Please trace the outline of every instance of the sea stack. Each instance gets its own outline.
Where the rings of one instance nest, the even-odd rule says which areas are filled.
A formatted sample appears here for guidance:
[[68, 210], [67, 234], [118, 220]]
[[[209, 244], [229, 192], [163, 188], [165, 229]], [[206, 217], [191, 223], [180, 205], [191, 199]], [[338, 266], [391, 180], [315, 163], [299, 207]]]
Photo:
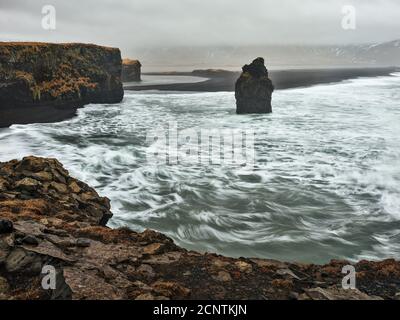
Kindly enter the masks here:
[[237, 105], [237, 114], [262, 113], [271, 113], [272, 111], [271, 100], [274, 87], [268, 76], [268, 71], [265, 66], [263, 58], [259, 57], [253, 61], [250, 65], [246, 65], [242, 68], [243, 72], [242, 73], [236, 82], [235, 89], [235, 94]]
[[122, 62], [122, 81], [125, 82], [137, 82], [141, 81], [141, 64], [138, 60], [124, 59]]

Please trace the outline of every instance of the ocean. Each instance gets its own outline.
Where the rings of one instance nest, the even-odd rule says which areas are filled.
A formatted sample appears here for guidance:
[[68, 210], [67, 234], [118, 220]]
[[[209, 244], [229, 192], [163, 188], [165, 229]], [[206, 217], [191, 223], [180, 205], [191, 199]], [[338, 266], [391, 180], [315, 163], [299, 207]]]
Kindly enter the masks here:
[[[202, 93], [158, 92], [126, 92], [122, 103], [113, 105], [90, 105], [78, 111], [78, 116], [64, 122], [48, 124], [15, 125], [7, 129], [0, 129], [0, 162], [29, 155], [58, 158], [73, 176], [86, 182], [97, 190], [99, 194], [110, 198], [114, 215], [109, 225], [113, 227], [127, 226], [134, 230], [155, 229], [173, 238], [179, 245], [192, 250], [213, 252], [235, 257], [258, 257], [292, 261], [323, 263], [331, 259], [374, 260], [400, 256], [400, 73], [390, 77], [362, 78], [335, 84], [277, 91], [273, 95], [273, 113], [262, 115], [236, 115], [234, 92]], [[170, 124], [176, 125], [178, 133], [221, 132], [225, 134], [249, 132], [254, 134], [252, 164], [246, 166], [227, 163], [204, 163], [192, 158], [188, 161], [157, 161], [149, 155], [149, 132], [159, 132], [162, 139], [164, 129], [168, 141]], [[193, 140], [188, 145], [193, 147], [197, 142]]]

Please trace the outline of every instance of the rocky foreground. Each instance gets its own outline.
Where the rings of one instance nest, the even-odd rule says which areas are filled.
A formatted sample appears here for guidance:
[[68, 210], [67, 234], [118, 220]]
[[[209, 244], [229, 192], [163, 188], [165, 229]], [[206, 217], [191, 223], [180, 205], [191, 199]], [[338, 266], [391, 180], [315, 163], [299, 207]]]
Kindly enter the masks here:
[[122, 61], [119, 49], [79, 43], [63, 44], [40, 43], [0, 42], [0, 127], [6, 127], [16, 123], [21, 124], [36, 122], [49, 122], [62, 120], [75, 114], [76, 109], [90, 103], [119, 103], [123, 98], [124, 93], [121, 80]]
[[[332, 261], [326, 265], [290, 263], [261, 259], [234, 259], [211, 254], [203, 254], [183, 249], [175, 245], [171, 239], [157, 232], [148, 230], [140, 234], [124, 228], [112, 229], [105, 226], [112, 215], [109, 200], [100, 196], [86, 184], [69, 176], [68, 172], [57, 160], [32, 157], [27, 157], [20, 161], [15, 160], [0, 164], [0, 299], [226, 299], [298, 299], [302, 300], [325, 299], [400, 299], [400, 262], [393, 260], [377, 262], [362, 261], [354, 265], [357, 272], [356, 290], [342, 290], [342, 267], [350, 263], [345, 261]], [[57, 269], [56, 290], [46, 290], [41, 287], [43, 269], [47, 265]]]

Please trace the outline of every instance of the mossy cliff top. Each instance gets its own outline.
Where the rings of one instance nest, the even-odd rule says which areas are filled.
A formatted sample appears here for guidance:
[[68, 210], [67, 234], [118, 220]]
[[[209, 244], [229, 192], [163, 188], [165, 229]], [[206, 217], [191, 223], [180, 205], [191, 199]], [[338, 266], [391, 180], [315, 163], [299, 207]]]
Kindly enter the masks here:
[[139, 60], [135, 60], [126, 58], [127, 59], [123, 59], [122, 62], [123, 65], [134, 65], [140, 67], [141, 67], [141, 64]]
[[116, 48], [111, 48], [88, 44], [73, 43], [63, 44], [20, 42], [0, 42], [0, 101], [2, 105], [13, 106], [47, 103], [52, 102], [69, 101], [80, 104], [93, 103], [109, 103], [122, 101], [123, 91], [120, 78], [122, 66], [120, 50]]

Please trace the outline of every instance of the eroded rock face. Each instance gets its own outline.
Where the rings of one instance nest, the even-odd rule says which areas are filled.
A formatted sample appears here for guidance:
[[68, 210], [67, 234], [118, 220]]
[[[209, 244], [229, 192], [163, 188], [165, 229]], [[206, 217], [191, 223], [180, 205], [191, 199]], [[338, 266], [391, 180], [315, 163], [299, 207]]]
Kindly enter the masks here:
[[[354, 292], [341, 289], [343, 266], [350, 264], [346, 261], [332, 261], [324, 266], [281, 262], [263, 259], [232, 259], [213, 254], [202, 254], [180, 248], [169, 238], [157, 232], [148, 230], [142, 233], [137, 233], [125, 228], [111, 229], [104, 226], [111, 216], [109, 199], [101, 197], [86, 184], [69, 176], [68, 172], [57, 160], [32, 157], [27, 157], [20, 161], [15, 160], [0, 164], [0, 224], [2, 228], [0, 234], [0, 299], [136, 299], [140, 300], [159, 299], [302, 299], [397, 299], [400, 291], [400, 262], [393, 260], [374, 262], [362, 261], [354, 265], [357, 272], [357, 288]], [[55, 267], [56, 290], [46, 290], [41, 286], [43, 266]]]
[[[0, 193], [0, 213], [12, 211], [16, 213], [20, 216], [28, 215], [39, 212], [43, 213], [45, 217], [49, 216], [58, 218], [62, 221], [81, 221], [98, 225], [105, 225], [112, 216], [110, 209], [110, 203], [108, 199], [99, 196], [95, 190], [91, 188], [86, 184], [71, 177], [66, 169], [55, 159], [45, 159], [34, 157], [27, 157], [19, 161], [14, 160], [6, 163], [0, 163], [0, 185], [3, 186]], [[0, 220], [0, 231], [5, 229], [9, 231], [11, 227], [4, 221]]]
[[136, 82], [141, 81], [141, 64], [138, 60], [124, 59], [122, 65], [122, 81], [125, 82]]
[[235, 94], [237, 106], [237, 114], [262, 113], [272, 113], [272, 108], [271, 103], [274, 86], [268, 76], [268, 72], [264, 64], [264, 58], [256, 58], [250, 65], [246, 65], [242, 68], [243, 72], [237, 81], [235, 87]]
[[[120, 50], [116, 48], [110, 48], [87, 44], [61, 44], [39, 43], [16, 43], [0, 42], [0, 111], [4, 112], [3, 116], [7, 115], [4, 110], [26, 107], [50, 106], [64, 108], [79, 107], [89, 103], [117, 103], [121, 101], [124, 93], [120, 77], [122, 66]], [[35, 109], [31, 109], [33, 114]]]

